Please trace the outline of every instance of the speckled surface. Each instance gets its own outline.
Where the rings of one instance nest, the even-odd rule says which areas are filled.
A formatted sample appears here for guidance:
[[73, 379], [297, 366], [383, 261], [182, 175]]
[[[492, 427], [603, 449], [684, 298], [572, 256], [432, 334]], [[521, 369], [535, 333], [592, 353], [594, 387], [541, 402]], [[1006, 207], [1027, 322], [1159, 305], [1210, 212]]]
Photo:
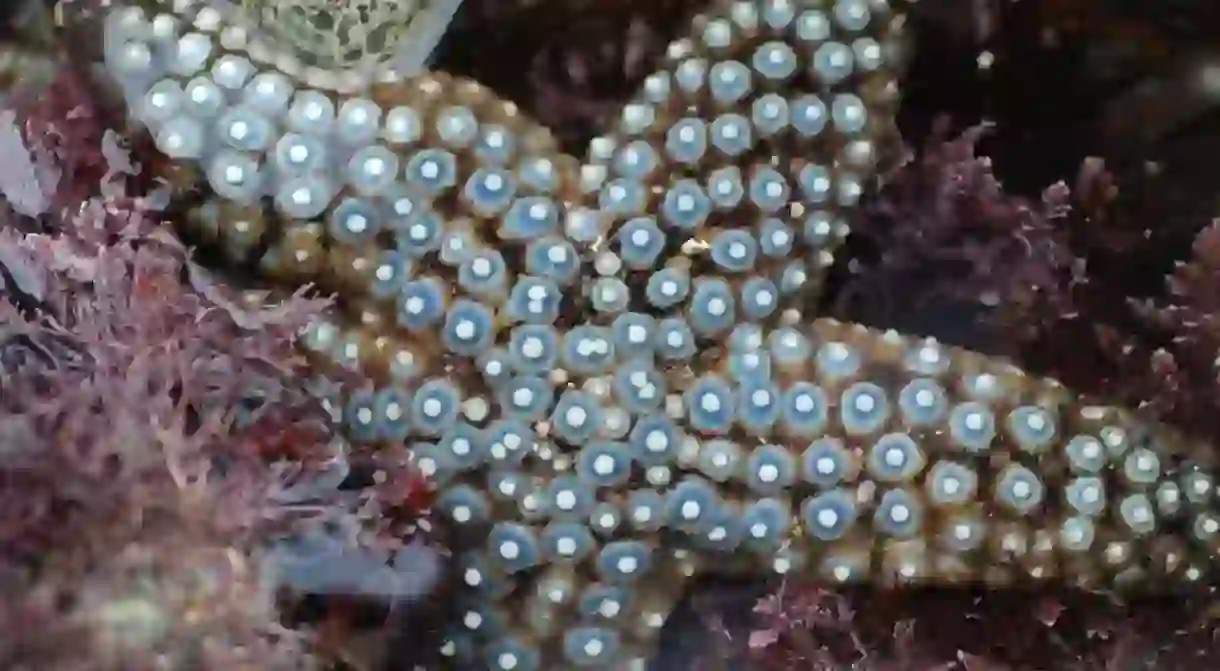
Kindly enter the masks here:
[[461, 669], [643, 668], [674, 605], [695, 576], [803, 573], [834, 583], [1009, 585], [1054, 580], [1094, 587], [1161, 587], [1211, 579], [1220, 529], [1212, 466], [1172, 432], [1117, 408], [1085, 404], [1055, 381], [1032, 377], [1007, 363], [926, 339], [822, 319], [809, 312], [856, 204], [895, 152], [902, 14], [883, 0], [771, 0], [720, 2], [698, 17], [583, 160], [561, 154], [549, 132], [478, 84], [437, 72], [407, 74], [377, 59], [368, 70], [326, 69], [297, 56], [298, 38], [257, 30], [258, 15], [224, 6], [147, 1], [143, 10], [117, 8], [106, 15], [105, 65], [161, 151], [173, 158], [175, 184], [205, 189], [187, 218], [185, 233], [282, 287], [310, 282], [339, 296], [339, 311], [318, 320], [300, 339], [322, 369], [346, 366], [368, 381], [337, 400], [348, 439], [371, 444], [407, 442], [440, 491], [436, 514], [455, 551], [464, 590], [441, 655]]

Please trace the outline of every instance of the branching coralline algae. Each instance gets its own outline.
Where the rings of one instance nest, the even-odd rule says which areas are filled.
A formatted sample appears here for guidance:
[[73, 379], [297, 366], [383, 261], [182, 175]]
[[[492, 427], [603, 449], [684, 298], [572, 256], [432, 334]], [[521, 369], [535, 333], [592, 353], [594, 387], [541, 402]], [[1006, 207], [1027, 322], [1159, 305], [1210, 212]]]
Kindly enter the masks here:
[[811, 574], [832, 583], [1021, 585], [1053, 580], [1092, 588], [1167, 587], [1210, 581], [1215, 575], [1220, 519], [1209, 454], [1119, 408], [1088, 405], [1053, 380], [1032, 377], [1005, 362], [922, 339], [812, 317], [807, 311], [861, 196], [894, 151], [902, 11], [883, 0], [723, 0], [695, 20], [583, 163], [560, 153], [550, 134], [479, 84], [436, 72], [403, 76], [387, 61], [361, 71], [339, 61], [367, 62], [360, 53], [304, 56], [291, 30], [260, 30], [270, 14], [180, 0], [145, 0], [142, 8], [115, 8], [106, 14], [105, 64], [184, 186], [203, 184], [210, 195], [189, 212], [187, 231], [287, 287], [310, 281], [339, 295], [340, 311], [303, 332], [301, 342], [320, 365], [358, 369], [370, 383], [344, 398], [343, 427], [351, 441], [411, 445], [418, 464], [439, 485], [438, 514], [453, 539], [465, 592], [441, 653], [462, 669], [643, 669], [668, 614], [693, 575], [725, 572]]

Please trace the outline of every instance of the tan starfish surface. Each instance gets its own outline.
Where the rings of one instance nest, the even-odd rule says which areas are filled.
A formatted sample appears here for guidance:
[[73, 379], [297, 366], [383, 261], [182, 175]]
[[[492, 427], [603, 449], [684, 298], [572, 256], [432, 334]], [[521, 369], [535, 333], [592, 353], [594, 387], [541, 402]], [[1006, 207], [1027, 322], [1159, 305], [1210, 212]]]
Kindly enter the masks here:
[[369, 382], [345, 398], [342, 427], [352, 442], [410, 445], [418, 464], [439, 486], [437, 513], [454, 549], [463, 591], [441, 653], [462, 670], [643, 669], [667, 616], [692, 576], [720, 574], [814, 574], [831, 583], [1015, 585], [1054, 580], [1092, 587], [1180, 585], [1212, 578], [1220, 527], [1213, 469], [1173, 433], [1117, 408], [1087, 405], [1053, 380], [1037, 378], [999, 360], [914, 337], [818, 318], [810, 310], [860, 199], [899, 146], [895, 124], [905, 8], [888, 0], [716, 0], [677, 41], [583, 161], [561, 153], [549, 132], [476, 82], [404, 66], [404, 45], [443, 3], [351, 1], [326, 20], [319, 0], [214, 4], [191, 0], [146, 0], [105, 14], [105, 67], [158, 147], [205, 196], [190, 211], [186, 230], [280, 286], [313, 283], [338, 295], [339, 307], [300, 338], [320, 366], [357, 369]]

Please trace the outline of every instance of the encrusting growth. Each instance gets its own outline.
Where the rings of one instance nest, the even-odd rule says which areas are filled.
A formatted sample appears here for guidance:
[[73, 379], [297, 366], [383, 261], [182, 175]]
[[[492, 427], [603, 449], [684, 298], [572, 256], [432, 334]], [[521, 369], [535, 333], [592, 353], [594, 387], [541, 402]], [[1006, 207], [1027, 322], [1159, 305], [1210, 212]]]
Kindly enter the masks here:
[[291, 45], [296, 64], [290, 72], [309, 85], [355, 90], [367, 85], [368, 76], [380, 70], [391, 70], [400, 75], [412, 75], [421, 70], [460, 5], [462, 0], [294, 0], [287, 2], [260, 0], [236, 0], [236, 4], [245, 15], [243, 19], [278, 43]]
[[[1220, 528], [1213, 464], [1196, 462], [1184, 441], [1119, 409], [1084, 404], [1054, 381], [1032, 377], [1003, 362], [922, 339], [817, 318], [806, 310], [847, 231], [851, 211], [898, 146], [895, 118], [903, 13], [885, 0], [746, 0], [716, 2], [677, 43], [584, 162], [561, 154], [549, 133], [477, 83], [434, 72], [404, 76], [383, 64], [357, 77], [347, 61], [366, 61], [365, 45], [334, 43], [326, 54], [291, 30], [262, 31], [280, 11], [245, 12], [188, 0], [148, 2], [106, 13], [105, 66], [185, 185], [203, 184], [209, 197], [191, 202], [184, 231], [268, 279], [290, 285], [311, 282], [338, 295], [340, 309], [303, 332], [300, 343], [322, 367], [354, 368], [369, 381], [343, 399], [343, 428], [353, 442], [407, 443], [439, 489], [438, 515], [450, 533], [465, 591], [441, 653], [461, 669], [641, 669], [688, 578], [705, 573], [812, 573], [832, 582], [1021, 584], [1050, 579], [1094, 587], [1174, 586], [1213, 578]], [[352, 34], [379, 35], [385, 50], [400, 46], [375, 25]]]

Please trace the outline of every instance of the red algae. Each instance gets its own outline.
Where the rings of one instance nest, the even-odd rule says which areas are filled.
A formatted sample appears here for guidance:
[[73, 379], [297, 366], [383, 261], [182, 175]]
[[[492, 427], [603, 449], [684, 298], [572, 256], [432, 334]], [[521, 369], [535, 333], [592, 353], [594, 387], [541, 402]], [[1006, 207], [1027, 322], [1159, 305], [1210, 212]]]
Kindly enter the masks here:
[[[379, 544], [393, 549], [409, 540], [390, 527], [389, 518], [413, 519], [424, 512], [405, 463], [393, 478], [395, 514], [362, 521], [357, 499], [339, 493], [334, 482], [313, 487], [307, 510], [283, 498], [282, 491], [319, 479], [333, 454], [330, 413], [304, 360], [293, 347], [297, 331], [329, 302], [300, 295], [277, 296], [237, 291], [209, 276], [169, 231], [154, 158], [112, 122], [86, 76], [65, 66], [46, 86], [18, 88], [8, 102], [17, 151], [6, 154], [6, 169], [20, 169], [24, 157], [32, 167], [19, 175], [29, 208], [5, 212], [0, 246], [0, 422], [5, 438], [0, 470], [0, 590], [5, 596], [0, 612], [0, 666], [15, 669], [310, 669], [327, 665], [312, 647], [310, 630], [281, 625], [278, 572], [264, 560], [272, 543], [337, 517], [352, 518]], [[410, 593], [395, 592], [408, 599], [428, 592], [437, 578], [425, 572]]]

